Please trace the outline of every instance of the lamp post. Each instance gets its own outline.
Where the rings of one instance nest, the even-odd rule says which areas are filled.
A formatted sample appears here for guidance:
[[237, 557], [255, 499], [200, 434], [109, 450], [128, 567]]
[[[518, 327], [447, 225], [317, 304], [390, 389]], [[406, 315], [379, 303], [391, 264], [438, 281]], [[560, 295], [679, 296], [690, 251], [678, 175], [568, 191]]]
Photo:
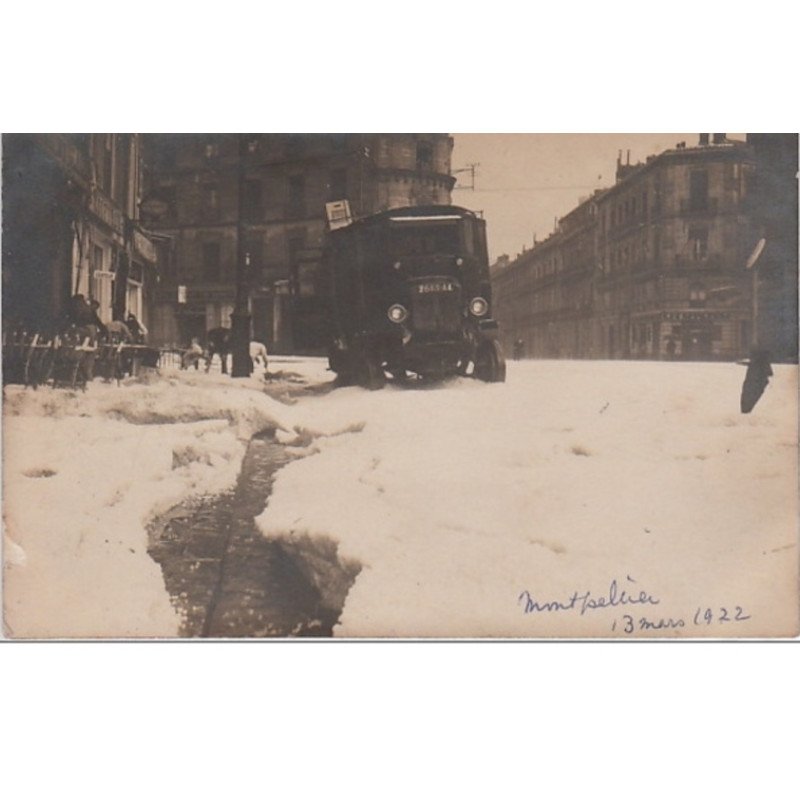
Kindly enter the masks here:
[[249, 310], [249, 278], [250, 254], [246, 252], [244, 238], [245, 162], [247, 151], [246, 135], [239, 134], [237, 233], [236, 271], [236, 290], [234, 311], [231, 316], [232, 324], [231, 336], [232, 364], [231, 374], [233, 378], [249, 377], [252, 373], [253, 367], [249, 352], [251, 317]]

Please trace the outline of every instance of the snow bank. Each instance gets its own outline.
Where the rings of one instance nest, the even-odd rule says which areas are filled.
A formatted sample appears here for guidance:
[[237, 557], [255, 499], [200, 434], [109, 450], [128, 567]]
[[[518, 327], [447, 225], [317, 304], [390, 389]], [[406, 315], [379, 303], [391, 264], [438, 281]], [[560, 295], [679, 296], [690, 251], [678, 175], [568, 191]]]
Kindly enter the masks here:
[[[321, 359], [270, 359], [271, 381], [182, 371], [120, 387], [96, 381], [84, 392], [6, 388], [4, 409], [5, 618], [9, 634], [20, 637], [103, 637], [176, 636], [181, 622], [168, 599], [159, 568], [147, 555], [146, 522], [189, 495], [222, 491], [234, 483], [249, 436], [268, 427], [300, 457], [278, 473], [271, 500], [258, 522], [266, 535], [291, 541], [295, 550], [335, 558], [355, 577], [336, 634], [344, 636], [626, 636], [627, 619], [672, 620], [675, 628], [636, 630], [634, 635], [723, 636], [791, 635], [797, 633], [797, 367], [780, 367], [752, 415], [740, 415], [737, 404], [744, 371], [739, 365], [611, 362], [522, 362], [509, 364], [508, 383], [493, 386], [462, 378], [431, 388], [341, 389], [320, 396], [304, 390], [331, 380]], [[634, 607], [618, 603], [621, 592], [659, 601]], [[342, 594], [321, 570], [322, 589], [334, 599]]]
[[85, 393], [41, 388], [35, 392], [14, 386], [5, 389], [4, 420], [5, 621], [8, 635], [20, 637], [109, 637], [176, 636], [180, 622], [167, 596], [159, 567], [147, 556], [147, 521], [192, 494], [223, 492], [235, 482], [249, 436], [266, 428], [282, 428], [293, 423], [282, 419], [284, 407], [263, 392], [263, 381], [256, 377], [234, 383], [226, 376], [176, 372], [123, 386], [94, 381]]
[[[347, 388], [304, 404], [305, 425], [330, 430], [361, 423], [364, 431], [316, 440], [317, 454], [291, 464], [279, 474], [270, 503], [258, 522], [267, 536], [282, 538], [325, 535], [339, 542], [340, 556], [364, 565], [349, 594], [337, 636], [622, 636], [631, 609], [638, 625], [643, 610], [637, 606], [579, 610], [571, 595], [596, 598], [626, 589], [630, 598], [642, 592], [658, 602], [646, 607], [649, 622], [672, 618], [674, 635], [794, 635], [797, 631], [797, 368], [780, 367], [752, 416], [742, 416], [737, 407], [744, 370], [739, 365], [611, 362], [530, 362], [511, 363], [506, 385], [484, 385], [464, 378], [430, 390], [387, 389], [376, 394]], [[712, 623], [696, 616], [697, 609], [714, 608]], [[748, 620], [728, 621], [736, 606]]]

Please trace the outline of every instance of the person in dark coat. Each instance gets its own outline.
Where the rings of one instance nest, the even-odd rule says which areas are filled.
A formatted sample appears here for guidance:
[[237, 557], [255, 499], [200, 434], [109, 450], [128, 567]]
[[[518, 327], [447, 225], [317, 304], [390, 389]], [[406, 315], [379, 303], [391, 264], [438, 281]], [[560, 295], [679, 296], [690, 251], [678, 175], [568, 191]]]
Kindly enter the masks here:
[[87, 325], [92, 326], [97, 329], [98, 332], [103, 335], [107, 335], [107, 328], [100, 318], [98, 312], [101, 304], [96, 300], [92, 300], [88, 305], [89, 310], [87, 316]]
[[126, 324], [131, 333], [133, 341], [139, 344], [144, 344], [148, 331], [136, 317], [133, 313], [128, 313], [126, 320]]
[[206, 366], [206, 373], [210, 370], [211, 363], [215, 354], [219, 355], [221, 362], [223, 374], [227, 374], [227, 358], [231, 350], [231, 329], [220, 327], [212, 329], [207, 332], [207, 346], [208, 354]]
[[770, 362], [770, 353], [765, 350], [754, 350], [750, 357], [744, 382], [742, 388], [740, 403], [741, 412], [745, 414], [750, 413], [760, 398], [769, 382], [769, 379], [773, 374]]

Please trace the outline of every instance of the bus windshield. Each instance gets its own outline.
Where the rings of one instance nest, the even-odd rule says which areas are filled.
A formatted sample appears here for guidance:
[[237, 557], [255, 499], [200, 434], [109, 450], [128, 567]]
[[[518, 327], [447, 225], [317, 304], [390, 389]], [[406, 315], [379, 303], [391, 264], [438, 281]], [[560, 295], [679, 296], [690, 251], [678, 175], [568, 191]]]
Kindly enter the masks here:
[[393, 257], [411, 256], [459, 254], [462, 249], [460, 237], [460, 221], [456, 220], [441, 221], [418, 223], [405, 222], [392, 224], [390, 231], [390, 246]]

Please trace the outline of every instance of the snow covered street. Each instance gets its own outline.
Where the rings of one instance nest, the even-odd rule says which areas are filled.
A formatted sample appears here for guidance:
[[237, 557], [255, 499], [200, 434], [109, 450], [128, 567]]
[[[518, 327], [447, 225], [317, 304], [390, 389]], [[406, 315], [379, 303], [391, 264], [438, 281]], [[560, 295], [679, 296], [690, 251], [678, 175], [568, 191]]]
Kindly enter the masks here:
[[110, 637], [177, 636], [182, 622], [157, 565], [147, 554], [147, 522], [189, 496], [219, 493], [234, 485], [249, 438], [267, 427], [299, 457], [278, 472], [268, 505], [256, 521], [262, 532], [312, 564], [332, 541], [340, 559], [362, 566], [333, 634], [346, 637], [793, 636], [798, 632], [797, 573], [797, 367], [781, 365], [752, 415], [740, 415], [738, 405], [744, 367], [734, 364], [562, 361], [511, 361], [506, 384], [485, 384], [463, 378], [432, 386], [392, 387], [373, 393], [354, 387], [318, 393], [309, 390], [332, 379], [320, 358], [271, 363], [286, 374], [274, 382], [179, 371], [120, 387], [95, 381], [85, 393], [7, 387], [4, 406], [5, 617], [8, 635], [19, 637]]

